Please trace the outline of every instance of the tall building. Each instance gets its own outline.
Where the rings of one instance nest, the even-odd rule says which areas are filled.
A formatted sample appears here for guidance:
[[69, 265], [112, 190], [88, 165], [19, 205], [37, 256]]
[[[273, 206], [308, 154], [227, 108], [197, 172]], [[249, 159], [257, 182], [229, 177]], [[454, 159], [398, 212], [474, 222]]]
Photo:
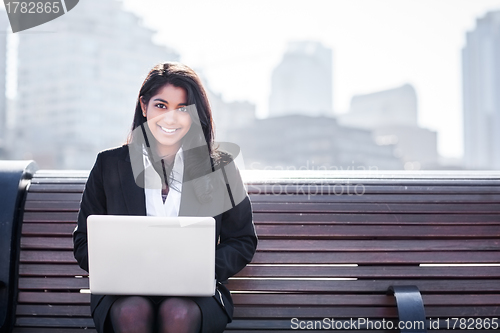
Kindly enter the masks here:
[[228, 141], [228, 132], [252, 125], [256, 118], [256, 105], [248, 101], [236, 101], [228, 102], [224, 101], [221, 95], [215, 93], [209, 89], [206, 90], [210, 101], [213, 116], [215, 132], [215, 141]]
[[437, 148], [437, 132], [419, 127], [417, 121], [418, 113], [416, 92], [412, 85], [406, 84], [400, 87], [364, 95], [357, 95], [352, 98], [349, 113], [339, 116], [339, 122], [344, 125], [366, 129], [371, 131], [375, 141], [380, 145], [395, 145], [395, 152], [405, 165], [405, 169], [432, 169], [439, 168]]
[[363, 95], [356, 95], [352, 97], [349, 112], [342, 116], [342, 120], [363, 128], [371, 128], [390, 125], [398, 125], [417, 126], [417, 99], [416, 92], [413, 86], [409, 84], [391, 89]]
[[257, 119], [251, 124], [245, 127], [228, 130], [228, 141], [238, 144], [242, 149], [246, 169], [301, 170], [366, 170], [403, 169], [402, 163], [394, 154], [394, 145], [379, 145], [375, 143], [369, 130], [348, 127], [339, 125], [335, 118], [322, 116], [314, 117], [302, 115], [290, 115], [263, 119]]
[[474, 30], [467, 33], [466, 38], [466, 44], [462, 51], [464, 127], [464, 163], [467, 169], [500, 169], [500, 32], [500, 11], [488, 12], [484, 17], [478, 19]]
[[321, 43], [312, 41], [290, 42], [281, 62], [274, 70], [272, 74], [272, 80], [271, 93], [269, 103], [269, 117], [296, 114], [301, 114], [311, 116], [333, 116], [332, 103], [332, 53], [331, 49], [324, 47]]
[[34, 158], [42, 168], [57, 168], [90, 169], [99, 150], [124, 144], [130, 129], [138, 93], [147, 72], [157, 63], [163, 61], [177, 61], [180, 56], [172, 50], [152, 43], [153, 31], [145, 28], [134, 14], [124, 11], [120, 2], [113, 0], [81, 0], [78, 5], [64, 16], [35, 28], [19, 33], [18, 66], [18, 87], [16, 111], [17, 139], [18, 146], [16, 150], [19, 158]]
[[6, 76], [7, 54], [7, 41], [8, 31], [10, 31], [8, 18], [6, 14], [2, 9], [0, 12], [0, 158], [5, 158], [7, 150], [6, 144], [7, 138], [7, 102], [5, 93], [6, 91]]

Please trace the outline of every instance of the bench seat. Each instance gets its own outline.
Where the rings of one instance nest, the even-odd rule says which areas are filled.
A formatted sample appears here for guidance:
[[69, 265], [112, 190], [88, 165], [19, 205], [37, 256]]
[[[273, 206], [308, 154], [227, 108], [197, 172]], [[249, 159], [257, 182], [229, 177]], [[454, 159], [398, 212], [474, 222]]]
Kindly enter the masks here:
[[[427, 318], [441, 318], [441, 328], [432, 331], [453, 332], [446, 329], [446, 318], [500, 318], [500, 173], [432, 172], [263, 172], [244, 171], [243, 175], [251, 198], [259, 244], [252, 263], [230, 280], [228, 286], [232, 292], [235, 305], [234, 321], [228, 325], [227, 332], [293, 332], [292, 318], [302, 321], [314, 321], [329, 317], [339, 321], [361, 318], [397, 320], [398, 312], [394, 297], [386, 294], [390, 286], [415, 285], [421, 292]], [[35, 173], [28, 188], [23, 210], [18, 269], [18, 289], [14, 332], [56, 333], [61, 332], [94, 332], [90, 315], [87, 273], [78, 267], [73, 257], [71, 233], [75, 227], [79, 203], [88, 172], [43, 170]], [[376, 332], [399, 332], [387, 329]]]

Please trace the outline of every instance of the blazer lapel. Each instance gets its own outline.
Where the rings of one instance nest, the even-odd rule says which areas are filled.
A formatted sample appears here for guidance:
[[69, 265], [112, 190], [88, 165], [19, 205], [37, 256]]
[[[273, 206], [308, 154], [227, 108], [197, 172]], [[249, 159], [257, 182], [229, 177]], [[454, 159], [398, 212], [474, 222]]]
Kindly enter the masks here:
[[118, 171], [120, 177], [122, 189], [122, 193], [124, 197], [124, 200], [128, 215], [146, 215], [146, 210], [144, 189], [136, 184], [132, 170], [130, 158], [128, 153], [126, 159], [119, 160]]
[[225, 183], [219, 179], [217, 171], [205, 176], [211, 177], [213, 188], [211, 195], [213, 200], [205, 203], [200, 202], [196, 194], [196, 189], [192, 180], [183, 182], [182, 188], [181, 201], [179, 213], [179, 216], [214, 216], [224, 213], [224, 201], [226, 190]]
[[181, 199], [179, 211], [179, 216], [198, 216], [201, 206], [201, 205], [196, 196], [195, 190], [194, 190], [192, 181], [186, 181], [185, 172], [184, 173], [183, 182], [182, 186]]

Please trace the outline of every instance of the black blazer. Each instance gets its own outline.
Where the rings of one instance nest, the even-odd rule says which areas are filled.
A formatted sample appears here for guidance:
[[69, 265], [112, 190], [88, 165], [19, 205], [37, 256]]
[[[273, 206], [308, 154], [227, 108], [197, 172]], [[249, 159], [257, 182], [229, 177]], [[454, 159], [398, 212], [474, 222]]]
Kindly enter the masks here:
[[[214, 203], [201, 203], [196, 199], [195, 190], [192, 182], [183, 182], [179, 216], [213, 216], [216, 221], [216, 257], [215, 268], [218, 290], [214, 296], [223, 307], [231, 321], [233, 313], [233, 303], [229, 292], [223, 284], [232, 276], [238, 272], [250, 262], [255, 252], [257, 244], [257, 238], [253, 224], [251, 204], [234, 162], [229, 162], [224, 167], [225, 175], [214, 177], [222, 182], [229, 179], [229, 186], [217, 186], [214, 195], [218, 199], [216, 205], [223, 205], [233, 207], [222, 213], [221, 207], [214, 207]], [[94, 166], [89, 175], [82, 198], [78, 218], [78, 224], [73, 233], [74, 249], [74, 255], [80, 267], [88, 272], [87, 225], [87, 217], [92, 214], [127, 215], [146, 215], [146, 209], [144, 189], [136, 184], [132, 169], [128, 144], [124, 146], [99, 153]], [[91, 295], [91, 308], [92, 314], [105, 295]], [[218, 215], [205, 215], [216, 211]]]

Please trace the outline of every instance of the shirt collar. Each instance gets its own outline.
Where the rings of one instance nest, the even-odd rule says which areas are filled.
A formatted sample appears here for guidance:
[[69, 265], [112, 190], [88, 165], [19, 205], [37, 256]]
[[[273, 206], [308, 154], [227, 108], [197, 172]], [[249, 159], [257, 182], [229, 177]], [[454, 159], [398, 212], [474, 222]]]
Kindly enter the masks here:
[[[182, 145], [176, 153], [176, 155], [174, 159], [174, 164], [176, 164], [178, 162], [184, 162], [184, 157]], [[146, 160], [149, 166], [150, 164], [151, 166], [151, 162], [148, 154], [147, 149], [143, 143], [142, 149], [145, 162]]]

